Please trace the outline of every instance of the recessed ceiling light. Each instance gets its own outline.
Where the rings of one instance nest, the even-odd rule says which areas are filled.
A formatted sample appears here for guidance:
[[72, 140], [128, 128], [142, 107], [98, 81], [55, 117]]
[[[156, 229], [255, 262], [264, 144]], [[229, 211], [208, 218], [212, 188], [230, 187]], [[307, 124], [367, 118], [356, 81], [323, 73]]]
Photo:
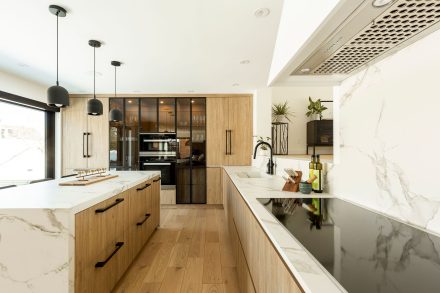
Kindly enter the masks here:
[[240, 64], [245, 65], [250, 63], [250, 60], [244, 60], [240, 61]]
[[194, 93], [196, 91], [192, 90], [188, 90], [188, 93]]
[[30, 66], [29, 65], [25, 63], [18, 63], [19, 66], [22, 67], [26, 68]]
[[377, 8], [385, 6], [391, 3], [392, 2], [394, 1], [392, 0], [374, 0], [372, 4], [375, 7], [379, 7]]
[[130, 104], [134, 101], [131, 100], [126, 101]]
[[302, 74], [303, 73], [307, 73], [310, 72], [310, 68], [305, 68], [301, 69]]
[[191, 103], [194, 103], [196, 101], [192, 100], [191, 99]]
[[164, 104], [164, 100], [163, 102], [161, 99], [160, 104]]
[[254, 13], [255, 17], [260, 18], [266, 17], [270, 14], [270, 10], [267, 8], [261, 8], [257, 9]]
[[140, 93], [142, 91], [138, 90], [134, 90], [131, 92], [136, 93]]
[[235, 83], [233, 84], [231, 85], [235, 87], [239, 86], [239, 83]]

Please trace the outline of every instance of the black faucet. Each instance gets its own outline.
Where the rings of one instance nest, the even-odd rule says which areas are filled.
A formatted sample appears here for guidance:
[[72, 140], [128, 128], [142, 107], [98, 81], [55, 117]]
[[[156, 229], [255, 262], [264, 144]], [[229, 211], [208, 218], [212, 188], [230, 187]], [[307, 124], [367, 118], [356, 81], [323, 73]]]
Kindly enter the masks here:
[[254, 150], [254, 155], [253, 157], [255, 160], [256, 156], [257, 150], [259, 146], [264, 144], [265, 145], [269, 147], [270, 151], [270, 158], [268, 163], [267, 164], [267, 169], [268, 167], [267, 174], [273, 175], [274, 173], [273, 153], [272, 147], [269, 143], [262, 141], [258, 143], [257, 143]]

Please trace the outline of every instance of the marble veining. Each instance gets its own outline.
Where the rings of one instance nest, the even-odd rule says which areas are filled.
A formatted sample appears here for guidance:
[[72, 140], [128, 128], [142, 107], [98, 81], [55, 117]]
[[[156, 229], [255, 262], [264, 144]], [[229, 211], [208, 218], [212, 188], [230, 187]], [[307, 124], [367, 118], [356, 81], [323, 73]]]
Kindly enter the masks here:
[[74, 293], [74, 252], [75, 230], [74, 218], [77, 213], [160, 174], [160, 172], [142, 171], [117, 171], [118, 177], [87, 186], [58, 186], [59, 181], [73, 180], [71, 178], [67, 178], [7, 189], [0, 191], [0, 292], [70, 292]]

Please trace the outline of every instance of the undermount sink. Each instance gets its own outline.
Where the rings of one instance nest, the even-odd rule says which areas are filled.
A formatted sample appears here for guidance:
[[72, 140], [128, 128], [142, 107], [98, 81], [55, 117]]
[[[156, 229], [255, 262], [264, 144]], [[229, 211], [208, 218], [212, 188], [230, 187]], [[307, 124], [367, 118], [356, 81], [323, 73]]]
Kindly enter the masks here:
[[257, 171], [248, 171], [246, 172], [236, 172], [236, 175], [241, 178], [261, 178], [268, 177], [268, 175], [262, 173]]

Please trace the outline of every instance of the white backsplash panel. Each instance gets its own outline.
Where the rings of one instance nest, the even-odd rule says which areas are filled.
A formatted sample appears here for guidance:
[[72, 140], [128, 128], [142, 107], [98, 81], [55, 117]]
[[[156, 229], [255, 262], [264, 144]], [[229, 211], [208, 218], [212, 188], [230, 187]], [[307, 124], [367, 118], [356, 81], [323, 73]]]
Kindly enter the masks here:
[[440, 59], [438, 52], [440, 45], [440, 31], [436, 32], [346, 80], [335, 90], [336, 126], [338, 144], [335, 147], [335, 163], [328, 173], [328, 179], [331, 183], [329, 191], [335, 195], [417, 226], [425, 228], [433, 232], [440, 233], [440, 191], [438, 187], [440, 159], [438, 153], [440, 146]]

